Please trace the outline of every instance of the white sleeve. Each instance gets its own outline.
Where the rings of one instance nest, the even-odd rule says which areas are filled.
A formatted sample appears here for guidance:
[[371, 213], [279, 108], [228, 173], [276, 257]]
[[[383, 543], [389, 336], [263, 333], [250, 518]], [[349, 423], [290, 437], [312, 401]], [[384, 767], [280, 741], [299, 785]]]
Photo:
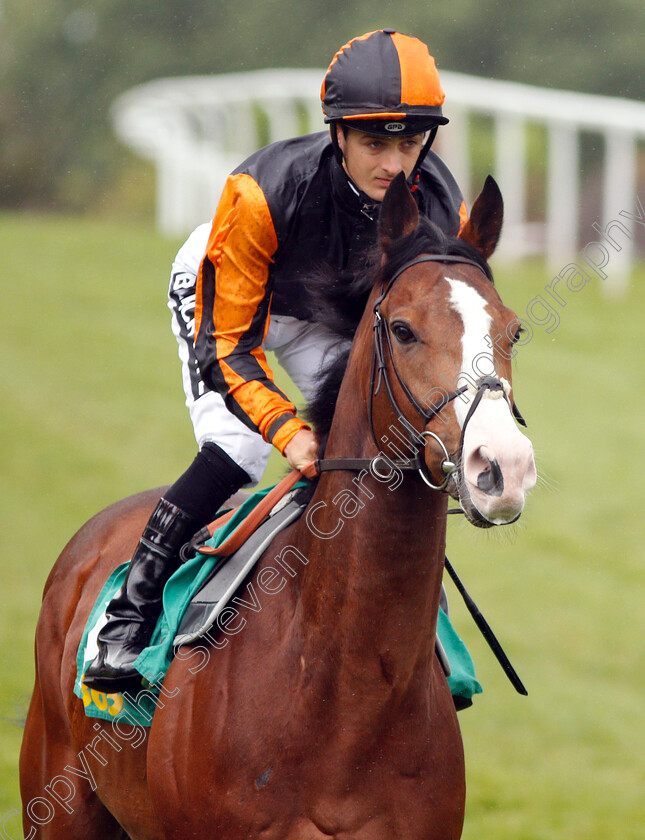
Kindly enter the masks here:
[[211, 229], [211, 223], [206, 223], [197, 227], [190, 235], [178, 252], [172, 265], [171, 276], [171, 280], [174, 275], [179, 273], [191, 275], [194, 279], [193, 286], [194, 287], [198, 271], [203, 257], [207, 249], [208, 239]]
[[188, 406], [205, 392], [205, 386], [202, 380], [193, 345], [195, 324], [196, 280], [201, 261], [206, 251], [211, 228], [211, 223], [205, 223], [196, 228], [180, 249], [172, 265], [168, 295], [168, 305], [172, 314], [171, 326], [178, 343], [178, 351], [182, 366], [182, 378]]

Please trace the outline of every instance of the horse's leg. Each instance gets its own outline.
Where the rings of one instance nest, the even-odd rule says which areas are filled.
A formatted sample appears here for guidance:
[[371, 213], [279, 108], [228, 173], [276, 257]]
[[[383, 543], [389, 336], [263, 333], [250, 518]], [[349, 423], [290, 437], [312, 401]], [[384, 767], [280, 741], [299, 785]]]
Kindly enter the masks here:
[[[85, 718], [82, 702], [72, 694], [76, 670], [76, 652], [84, 623], [102, 582], [121, 557], [125, 556], [140, 529], [139, 519], [128, 522], [128, 513], [140, 498], [146, 503], [147, 496], [143, 496], [127, 500], [100, 514], [78, 532], [62, 552], [47, 580], [36, 632], [36, 679], [24, 733], [20, 761], [20, 770], [25, 840], [77, 840], [127, 840], [127, 835], [97, 795], [99, 773], [102, 769], [100, 752], [92, 748], [94, 731]], [[104, 558], [104, 569], [97, 571], [100, 558]], [[115, 521], [122, 525], [117, 531]]]
[[[37, 676], [25, 727], [20, 758], [20, 782], [23, 805], [24, 840], [74, 840], [81, 837], [85, 840], [129, 840], [129, 837], [103, 805], [94, 791], [93, 769], [90, 758], [84, 750], [78, 751], [73, 748], [68, 721], [58, 712], [52, 699], [44, 696]], [[59, 697], [59, 709], [64, 708]]]

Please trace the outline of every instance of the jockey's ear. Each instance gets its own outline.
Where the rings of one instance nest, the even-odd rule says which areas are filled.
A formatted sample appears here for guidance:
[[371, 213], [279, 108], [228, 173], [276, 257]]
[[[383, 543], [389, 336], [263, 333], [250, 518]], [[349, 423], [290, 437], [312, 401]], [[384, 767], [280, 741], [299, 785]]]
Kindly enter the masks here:
[[379, 217], [378, 231], [381, 244], [384, 250], [395, 240], [411, 234], [419, 224], [419, 211], [408, 186], [404, 172], [400, 172], [392, 181], [387, 190], [382, 202]]
[[474, 202], [470, 216], [460, 234], [460, 238], [472, 245], [488, 260], [494, 251], [500, 238], [503, 221], [503, 199], [498, 186], [494, 179], [489, 175], [480, 194]]

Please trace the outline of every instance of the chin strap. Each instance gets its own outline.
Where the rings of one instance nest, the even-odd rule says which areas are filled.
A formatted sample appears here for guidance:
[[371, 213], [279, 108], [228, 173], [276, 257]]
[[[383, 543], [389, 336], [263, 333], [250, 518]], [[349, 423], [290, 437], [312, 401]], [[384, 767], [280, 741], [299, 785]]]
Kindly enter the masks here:
[[336, 127], [336, 123], [331, 123], [330, 128], [330, 136], [335, 158], [338, 164], [342, 167], [343, 161], [343, 154], [338, 141], [338, 136]]
[[407, 181], [409, 186], [413, 192], [416, 188], [419, 177], [419, 171], [435, 139], [438, 129], [438, 125], [437, 125], [430, 129], [428, 138], [423, 146], [413, 170]]

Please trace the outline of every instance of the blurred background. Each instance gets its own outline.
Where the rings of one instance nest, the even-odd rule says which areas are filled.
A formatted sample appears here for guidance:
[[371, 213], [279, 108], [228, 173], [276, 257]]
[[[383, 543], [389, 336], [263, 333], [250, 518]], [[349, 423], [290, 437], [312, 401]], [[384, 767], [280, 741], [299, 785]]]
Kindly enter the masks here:
[[[466, 196], [474, 197], [488, 172], [495, 171], [523, 230], [509, 226], [493, 265], [502, 299], [522, 316], [533, 314], [533, 334], [516, 361], [515, 390], [536, 448], [541, 480], [518, 527], [482, 535], [464, 523], [450, 522], [449, 556], [493, 626], [529, 690], [529, 698], [516, 697], [449, 586], [454, 622], [472, 651], [485, 692], [460, 718], [466, 750], [469, 794], [464, 837], [527, 840], [642, 838], [645, 831], [645, 729], [642, 710], [645, 664], [641, 514], [645, 447], [643, 369], [645, 299], [641, 218], [645, 81], [645, 7], [638, 0], [523, 3], [399, 0], [395, 3], [335, 2], [160, 0], [0, 0], [0, 240], [2, 296], [0, 438], [0, 816], [20, 807], [17, 766], [21, 732], [33, 681], [33, 637], [44, 583], [54, 560], [73, 533], [99, 509], [124, 496], [173, 481], [194, 456], [195, 447], [183, 397], [165, 297], [171, 260], [191, 227], [162, 224], [159, 166], [116, 131], [116, 105], [134, 87], [163, 78], [238, 73], [274, 68], [325, 68], [338, 47], [357, 34], [389, 26], [424, 39], [446, 77], [446, 113], [454, 121], [437, 148], [457, 169]], [[585, 125], [561, 117], [555, 128], [542, 119], [529, 119], [518, 136], [516, 123], [463, 104], [464, 88], [473, 99], [477, 81], [500, 80], [624, 100], [578, 99]], [[584, 250], [591, 241], [604, 241], [609, 264], [567, 288], [565, 267], [603, 261], [601, 249]], [[628, 236], [614, 229], [621, 250], [610, 247], [596, 228], [625, 217], [632, 213]], [[547, 256], [549, 214], [559, 213], [557, 225], [572, 236]], [[270, 117], [260, 109], [253, 118], [254, 144], [274, 137]], [[565, 106], [525, 89], [526, 108], [537, 102]], [[278, 479], [285, 467], [277, 456], [264, 483]], [[560, 302], [546, 292], [560, 271]], [[308, 111], [302, 127], [321, 129]], [[5, 827], [15, 838], [19, 830], [15, 817]], [[535, 247], [514, 248], [517, 234]], [[620, 122], [620, 136], [606, 132]]]

